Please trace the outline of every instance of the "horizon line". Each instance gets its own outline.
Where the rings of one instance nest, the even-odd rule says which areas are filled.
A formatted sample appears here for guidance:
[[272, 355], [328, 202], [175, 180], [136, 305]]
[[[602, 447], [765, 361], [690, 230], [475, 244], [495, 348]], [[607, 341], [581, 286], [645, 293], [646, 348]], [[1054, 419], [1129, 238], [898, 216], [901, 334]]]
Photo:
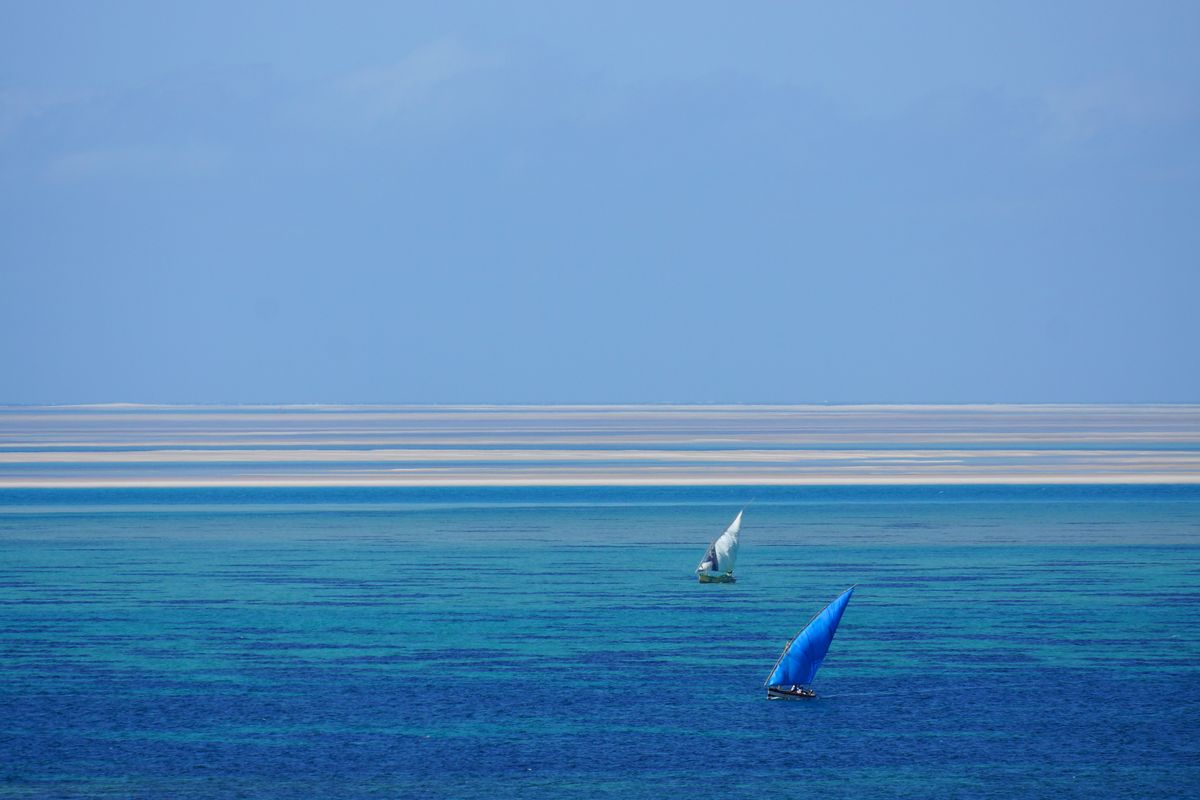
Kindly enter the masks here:
[[995, 408], [1160, 407], [1176, 408], [1200, 407], [1200, 400], [1194, 401], [848, 401], [797, 401], [793, 402], [741, 401], [517, 402], [230, 402], [223, 401], [151, 402], [31, 403], [0, 402], [0, 410], [54, 409], [59, 410], [119, 410], [228, 408], [251, 409], [326, 409], [337, 408], [362, 409], [592, 409], [753, 408], [854, 408], [861, 407], [884, 408]]

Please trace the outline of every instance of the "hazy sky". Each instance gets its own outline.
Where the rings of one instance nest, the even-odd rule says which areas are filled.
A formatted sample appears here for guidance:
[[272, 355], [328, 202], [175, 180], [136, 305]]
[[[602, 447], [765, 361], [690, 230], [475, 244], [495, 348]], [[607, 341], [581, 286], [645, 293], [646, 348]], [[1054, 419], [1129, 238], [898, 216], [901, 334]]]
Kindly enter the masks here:
[[0, 0], [0, 402], [859, 401], [1200, 401], [1200, 3], [563, 3], [73, 3]]

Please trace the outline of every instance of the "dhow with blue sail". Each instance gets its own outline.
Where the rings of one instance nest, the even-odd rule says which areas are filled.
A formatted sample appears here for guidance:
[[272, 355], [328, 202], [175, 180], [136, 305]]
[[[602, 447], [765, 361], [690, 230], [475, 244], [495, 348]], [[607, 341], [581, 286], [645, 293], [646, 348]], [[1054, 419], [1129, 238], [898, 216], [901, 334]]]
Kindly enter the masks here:
[[843, 614], [855, 587], [851, 586], [825, 607], [788, 643], [765, 682], [768, 699], [806, 699], [816, 697], [815, 692], [810, 686], [826, 655]]
[[736, 517], [724, 532], [711, 543], [695, 571], [700, 583], [735, 583], [733, 572], [736, 561], [738, 549], [738, 541], [743, 511], [739, 511]]

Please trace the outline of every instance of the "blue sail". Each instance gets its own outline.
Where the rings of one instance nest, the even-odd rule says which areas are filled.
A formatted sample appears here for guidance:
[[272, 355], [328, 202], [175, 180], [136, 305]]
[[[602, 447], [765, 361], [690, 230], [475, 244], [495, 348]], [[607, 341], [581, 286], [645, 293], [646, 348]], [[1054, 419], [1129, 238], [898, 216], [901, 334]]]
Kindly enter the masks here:
[[817, 615], [787, 646], [766, 681], [766, 686], [806, 686], [813, 680], [825, 657], [842, 616], [855, 588], [851, 586]]

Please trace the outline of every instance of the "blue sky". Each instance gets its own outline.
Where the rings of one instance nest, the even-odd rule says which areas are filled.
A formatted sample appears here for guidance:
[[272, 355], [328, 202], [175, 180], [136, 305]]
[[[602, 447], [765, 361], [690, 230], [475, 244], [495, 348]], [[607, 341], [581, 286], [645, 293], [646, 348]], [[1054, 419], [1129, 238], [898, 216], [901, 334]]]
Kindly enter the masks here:
[[1200, 207], [1200, 5], [1193, 3], [874, 3], [854, 4], [554, 3], [0, 3], [0, 402], [443, 402], [1200, 401]]

